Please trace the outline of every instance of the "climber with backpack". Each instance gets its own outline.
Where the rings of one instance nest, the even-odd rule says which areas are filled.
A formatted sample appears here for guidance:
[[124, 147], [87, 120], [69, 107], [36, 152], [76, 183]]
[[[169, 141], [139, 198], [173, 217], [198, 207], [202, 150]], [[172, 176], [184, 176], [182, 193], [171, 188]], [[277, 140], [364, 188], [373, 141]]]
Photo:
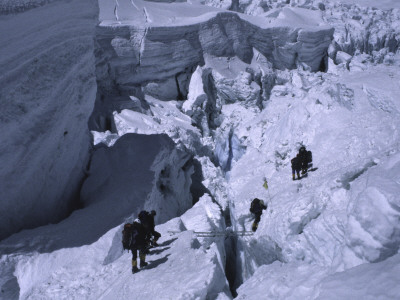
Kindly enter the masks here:
[[252, 225], [252, 231], [254, 232], [257, 230], [258, 226], [258, 224], [260, 221], [261, 216], [263, 212], [263, 210], [267, 209], [267, 207], [264, 203], [264, 201], [257, 198], [256, 198], [252, 200], [251, 204], [250, 211], [255, 217], [254, 221]]
[[156, 211], [152, 210], [150, 213], [146, 211], [143, 211], [139, 213], [139, 218], [146, 231], [147, 236], [147, 240], [149, 240], [150, 244], [155, 247], [158, 246], [157, 241], [161, 236], [160, 232], [155, 231], [155, 222], [154, 218], [156, 215]]
[[[307, 171], [308, 173], [309, 168], [312, 168], [312, 153], [311, 151], [307, 151], [305, 146], [301, 146], [298, 153], [295, 158], [294, 157], [291, 161], [292, 173], [292, 180], [296, 180], [295, 174], [297, 173], [297, 178], [298, 180], [302, 178], [307, 176]], [[302, 176], [300, 176], [300, 175], [300, 170], [302, 174]]]
[[300, 147], [298, 155], [297, 155], [299, 158], [301, 166], [302, 174], [306, 176], [307, 172], [310, 167], [312, 167], [312, 153], [311, 151], [307, 151], [305, 146], [304, 145]]
[[142, 224], [141, 224], [139, 219], [137, 219], [132, 223], [126, 223], [123, 230], [122, 235], [122, 241], [123, 249], [131, 250], [132, 254], [132, 273], [135, 273], [139, 271], [137, 264], [137, 253], [139, 250], [140, 266], [141, 269], [149, 264], [145, 260], [148, 249], [148, 243], [146, 240], [146, 230]]

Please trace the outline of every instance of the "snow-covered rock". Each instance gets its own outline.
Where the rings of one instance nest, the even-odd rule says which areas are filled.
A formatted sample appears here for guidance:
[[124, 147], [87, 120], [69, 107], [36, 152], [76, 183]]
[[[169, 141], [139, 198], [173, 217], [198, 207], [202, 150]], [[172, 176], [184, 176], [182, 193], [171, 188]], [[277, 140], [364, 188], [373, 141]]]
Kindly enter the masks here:
[[[60, 1], [14, 15], [1, 16], [0, 42], [2, 46], [0, 52], [1, 77], [0, 82], [1, 89], [0, 94], [1, 103], [0, 116], [1, 131], [0, 140], [0, 203], [2, 208], [0, 214], [0, 239], [20, 230], [59, 221], [70, 213], [79, 201], [79, 191], [89, 157], [90, 139], [87, 123], [92, 110], [96, 94], [93, 39], [96, 22], [96, 5], [89, 1]], [[38, 1], [13, 1], [15, 5], [22, 3], [38, 3]], [[5, 1], [4, 6], [11, 1]]]

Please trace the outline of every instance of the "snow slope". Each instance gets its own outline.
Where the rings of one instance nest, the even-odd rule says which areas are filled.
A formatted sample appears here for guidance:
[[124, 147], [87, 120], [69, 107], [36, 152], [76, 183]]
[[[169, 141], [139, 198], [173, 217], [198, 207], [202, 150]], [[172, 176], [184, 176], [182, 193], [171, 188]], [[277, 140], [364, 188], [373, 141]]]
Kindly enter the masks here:
[[[262, 219], [257, 232], [257, 241], [242, 241], [245, 254], [241, 258], [244, 268], [242, 274], [244, 281], [255, 272], [256, 278], [251, 278], [240, 287], [238, 296], [246, 297], [254, 280], [264, 281], [266, 289], [278, 285], [276, 289], [271, 289], [271, 298], [295, 298], [303, 281], [283, 283], [280, 273], [275, 280], [262, 272], [258, 273], [257, 266], [271, 262], [271, 249], [278, 249], [276, 254], [280, 261], [304, 268], [314, 276], [317, 282], [329, 274], [351, 268], [364, 263], [384, 261], [399, 251], [399, 201], [397, 195], [399, 191], [399, 102], [395, 94], [398, 89], [398, 66], [390, 67], [378, 66], [364, 72], [342, 73], [337, 77], [329, 75], [314, 75], [310, 78], [294, 73], [291, 79], [292, 87], [288, 89], [290, 96], [273, 96], [261, 114], [246, 117], [241, 108], [236, 107], [229, 110], [232, 119], [242, 118], [240, 122], [234, 121], [236, 135], [247, 145], [246, 154], [235, 163], [230, 174], [231, 198], [235, 205], [234, 216], [238, 229], [252, 225], [247, 211], [251, 198], [258, 197], [268, 201], [269, 209]], [[294, 155], [299, 143], [303, 143], [314, 153], [314, 167], [319, 168], [297, 183], [291, 180], [290, 160]], [[308, 280], [303, 284], [310, 285], [306, 294], [311, 299], [318, 294], [317, 284], [312, 280]], [[304, 88], [311, 78], [321, 76], [318, 83], [307, 87], [308, 92], [303, 94], [296, 87]], [[269, 192], [262, 187], [264, 175], [269, 180]], [[262, 267], [264, 271], [277, 272], [276, 265]], [[381, 291], [383, 287], [377, 284], [375, 292]], [[258, 252], [254, 252], [252, 243], [256, 243]], [[295, 278], [308, 277], [300, 274]], [[292, 273], [292, 269], [281, 271]], [[391, 298], [389, 293], [385, 299]]]

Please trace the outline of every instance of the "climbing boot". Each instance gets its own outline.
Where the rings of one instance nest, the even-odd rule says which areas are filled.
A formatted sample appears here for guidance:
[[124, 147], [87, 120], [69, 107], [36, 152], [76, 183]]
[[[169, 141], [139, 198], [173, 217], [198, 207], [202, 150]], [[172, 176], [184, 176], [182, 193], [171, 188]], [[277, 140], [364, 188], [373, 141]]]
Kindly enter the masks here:
[[292, 179], [295, 180], [295, 174], [292, 174]]
[[139, 271], [138, 267], [137, 266], [137, 262], [136, 260], [132, 260], [132, 272], [133, 274]]
[[159, 236], [155, 236], [152, 241], [153, 248], [154, 247], [158, 247], [159, 245], [157, 242], [157, 241], [159, 238]]
[[140, 268], [146, 267], [148, 264], [148, 263], [144, 261], [140, 261]]
[[256, 231], [258, 227], [258, 223], [254, 222], [252, 225], [252, 231], [255, 232]]
[[142, 268], [148, 265], [148, 264], [149, 263], [145, 262], [145, 258], [146, 256], [142, 254], [140, 256], [140, 268]]

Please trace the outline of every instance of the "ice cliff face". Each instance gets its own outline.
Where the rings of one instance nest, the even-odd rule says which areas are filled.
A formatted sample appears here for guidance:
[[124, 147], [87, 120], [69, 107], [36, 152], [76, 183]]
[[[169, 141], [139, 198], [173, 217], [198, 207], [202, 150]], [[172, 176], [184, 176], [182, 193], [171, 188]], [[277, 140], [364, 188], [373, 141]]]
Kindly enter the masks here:
[[[119, 1], [117, 6], [114, 1], [99, 1], [100, 7], [100, 23], [96, 31], [96, 71], [100, 94], [98, 98], [98, 110], [104, 109], [110, 101], [110, 94], [127, 94], [141, 96], [138, 87], [143, 87], [145, 92], [162, 99], [186, 99], [190, 77], [198, 65], [203, 66], [208, 56], [217, 57], [237, 57], [245, 63], [251, 63], [256, 51], [260, 53], [272, 63], [273, 67], [281, 69], [287, 68], [292, 69], [301, 64], [313, 71], [325, 70], [327, 66], [327, 49], [332, 39], [333, 29], [324, 25], [318, 16], [313, 16], [312, 21], [303, 19], [294, 23], [288, 20], [289, 17], [299, 18], [304, 12], [300, 9], [288, 9], [276, 18], [267, 18], [251, 17], [231, 12], [221, 11], [210, 7], [191, 5], [185, 3], [175, 4], [173, 9], [163, 6], [163, 16], [159, 14], [159, 4], [140, 1], [135, 1], [135, 6], [129, 1]], [[92, 125], [94, 129], [106, 129], [103, 120], [95, 119]]]
[[[386, 4], [382, 1], [378, 2], [358, 1], [340, 1], [318, 0], [303, 0], [277, 1], [273, 0], [263, 1], [256, 0], [250, 1], [245, 0], [239, 1], [225, 1], [223, 6], [229, 9], [251, 15], [273, 16], [278, 14], [288, 6], [304, 8], [321, 12], [322, 17], [325, 22], [335, 28], [334, 38], [334, 42], [331, 46], [330, 56], [338, 65], [342, 62], [340, 56], [336, 62], [336, 55], [339, 51], [350, 55], [348, 61], [350, 61], [352, 56], [363, 53], [368, 55], [362, 59], [367, 59], [379, 63], [383, 62], [387, 53], [394, 53], [398, 50], [400, 41], [399, 37], [400, 29], [400, 13], [398, 5]], [[208, 6], [221, 7], [221, 1], [205, 1]], [[374, 7], [367, 5], [372, 4]], [[387, 60], [391, 60], [388, 56]]]
[[47, 5], [15, 15], [1, 16], [1, 27], [0, 38], [2, 46], [0, 52], [0, 64], [2, 71], [0, 79], [1, 90], [0, 119], [2, 131], [0, 138], [0, 199], [2, 208], [0, 214], [0, 239], [22, 229], [58, 221], [69, 213], [79, 198], [79, 192], [88, 158], [88, 150], [90, 146], [90, 137], [87, 129], [87, 121], [93, 107], [96, 90], [93, 48], [93, 37], [95, 26], [97, 9], [95, 4], [89, 1], [61, 1], [56, 5]]
[[[191, 161], [191, 155], [184, 150], [177, 150], [172, 140], [166, 135], [145, 135], [126, 133], [118, 140], [113, 147], [101, 147], [95, 151], [92, 157], [89, 175], [81, 190], [81, 199], [85, 206], [91, 205], [95, 203], [113, 200], [114, 204], [109, 205], [116, 206], [114, 210], [119, 212], [120, 221], [131, 216], [134, 212], [138, 213], [145, 207], [149, 210], [158, 209], [157, 222], [165, 222], [170, 219], [185, 212], [192, 204], [192, 199], [190, 195], [191, 177], [194, 170]], [[118, 191], [118, 196], [114, 197], [115, 191]], [[119, 214], [115, 214], [113, 218], [117, 218]]]

